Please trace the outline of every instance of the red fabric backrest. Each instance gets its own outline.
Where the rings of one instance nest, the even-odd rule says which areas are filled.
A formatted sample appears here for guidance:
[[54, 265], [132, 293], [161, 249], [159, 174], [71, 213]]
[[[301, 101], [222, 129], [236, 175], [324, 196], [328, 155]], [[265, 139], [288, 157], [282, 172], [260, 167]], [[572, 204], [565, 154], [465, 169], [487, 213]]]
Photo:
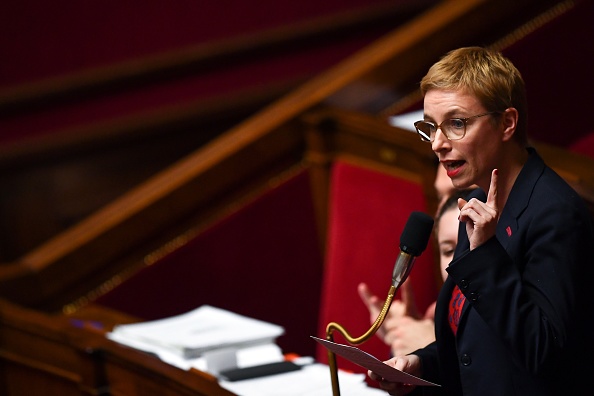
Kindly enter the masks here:
[[[353, 337], [359, 337], [370, 328], [370, 318], [367, 309], [359, 297], [356, 286], [361, 282], [366, 282], [375, 294], [385, 300], [390, 287], [393, 267], [399, 252], [399, 238], [412, 211], [422, 211], [427, 213], [426, 202], [421, 185], [395, 176], [337, 161], [331, 175], [329, 221], [325, 271], [323, 279], [318, 337], [326, 338], [326, 327], [329, 322], [336, 322], [344, 326]], [[424, 310], [436, 299], [438, 287], [435, 272], [431, 240], [426, 251], [417, 258], [407, 282], [411, 282], [419, 309]], [[389, 349], [376, 335], [358, 347], [382, 360], [389, 357]], [[338, 368], [366, 374], [364, 369], [338, 357]], [[327, 363], [327, 351], [319, 345], [316, 358]], [[341, 343], [347, 342], [335, 331], [334, 340]]]

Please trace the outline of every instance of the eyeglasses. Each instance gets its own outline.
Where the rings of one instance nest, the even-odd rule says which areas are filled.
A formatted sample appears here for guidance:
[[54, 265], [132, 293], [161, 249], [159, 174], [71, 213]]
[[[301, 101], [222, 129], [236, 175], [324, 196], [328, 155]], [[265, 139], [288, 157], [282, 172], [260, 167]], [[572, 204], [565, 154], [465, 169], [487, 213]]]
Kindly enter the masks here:
[[463, 118], [453, 118], [444, 120], [441, 124], [437, 125], [433, 122], [421, 120], [414, 123], [416, 130], [422, 141], [429, 142], [433, 142], [435, 138], [438, 129], [441, 129], [443, 134], [445, 135], [448, 140], [461, 140], [465, 135], [467, 122], [468, 120], [498, 113], [499, 112], [487, 112], [481, 114]]

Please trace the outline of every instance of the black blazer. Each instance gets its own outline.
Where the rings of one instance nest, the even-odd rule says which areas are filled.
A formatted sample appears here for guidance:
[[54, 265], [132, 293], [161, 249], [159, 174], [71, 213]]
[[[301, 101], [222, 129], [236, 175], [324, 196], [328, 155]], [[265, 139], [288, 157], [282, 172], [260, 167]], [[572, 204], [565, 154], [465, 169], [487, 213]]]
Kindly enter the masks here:
[[[424, 378], [442, 384], [442, 388], [418, 388], [415, 393], [474, 396], [586, 395], [594, 392], [594, 302], [590, 302], [594, 294], [594, 264], [593, 260], [594, 234], [591, 215], [580, 197], [567, 183], [545, 164], [535, 150], [529, 148], [530, 156], [514, 184], [497, 226], [496, 236], [470, 252], [464, 223], [459, 227], [459, 239], [454, 258], [447, 270], [449, 275], [439, 295], [436, 306], [436, 342], [416, 352], [422, 359]], [[457, 283], [466, 299], [455, 338], [447, 322], [448, 308], [453, 288]], [[484, 201], [487, 196], [480, 190], [474, 194]]]

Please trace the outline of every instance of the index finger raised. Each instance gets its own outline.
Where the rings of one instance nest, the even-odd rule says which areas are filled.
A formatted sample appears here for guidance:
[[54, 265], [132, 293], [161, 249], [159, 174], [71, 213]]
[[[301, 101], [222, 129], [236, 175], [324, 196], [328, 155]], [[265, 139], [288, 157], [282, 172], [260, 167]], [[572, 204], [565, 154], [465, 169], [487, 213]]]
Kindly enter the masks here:
[[487, 196], [487, 202], [486, 200], [487, 205], [497, 210], [497, 187], [498, 169], [493, 169], [490, 184], [489, 190]]

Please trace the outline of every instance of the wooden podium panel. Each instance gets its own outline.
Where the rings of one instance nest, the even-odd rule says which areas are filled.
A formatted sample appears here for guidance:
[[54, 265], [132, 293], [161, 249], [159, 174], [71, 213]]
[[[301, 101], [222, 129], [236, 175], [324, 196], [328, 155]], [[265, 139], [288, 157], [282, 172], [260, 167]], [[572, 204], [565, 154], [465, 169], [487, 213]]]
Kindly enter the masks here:
[[19, 307], [4, 301], [0, 301], [0, 393], [4, 395], [95, 395], [106, 394], [104, 389], [106, 385], [104, 380], [95, 368], [95, 356], [91, 353], [87, 354], [85, 350], [74, 347], [71, 342], [67, 330], [67, 318], [60, 316], [53, 316]]
[[221, 387], [215, 377], [201, 371], [193, 369], [185, 371], [161, 362], [157, 357], [148, 356], [142, 352], [112, 344], [103, 346], [101, 350], [106, 380], [109, 386], [109, 394], [115, 396], [145, 395], [174, 396], [235, 396], [235, 394]]

